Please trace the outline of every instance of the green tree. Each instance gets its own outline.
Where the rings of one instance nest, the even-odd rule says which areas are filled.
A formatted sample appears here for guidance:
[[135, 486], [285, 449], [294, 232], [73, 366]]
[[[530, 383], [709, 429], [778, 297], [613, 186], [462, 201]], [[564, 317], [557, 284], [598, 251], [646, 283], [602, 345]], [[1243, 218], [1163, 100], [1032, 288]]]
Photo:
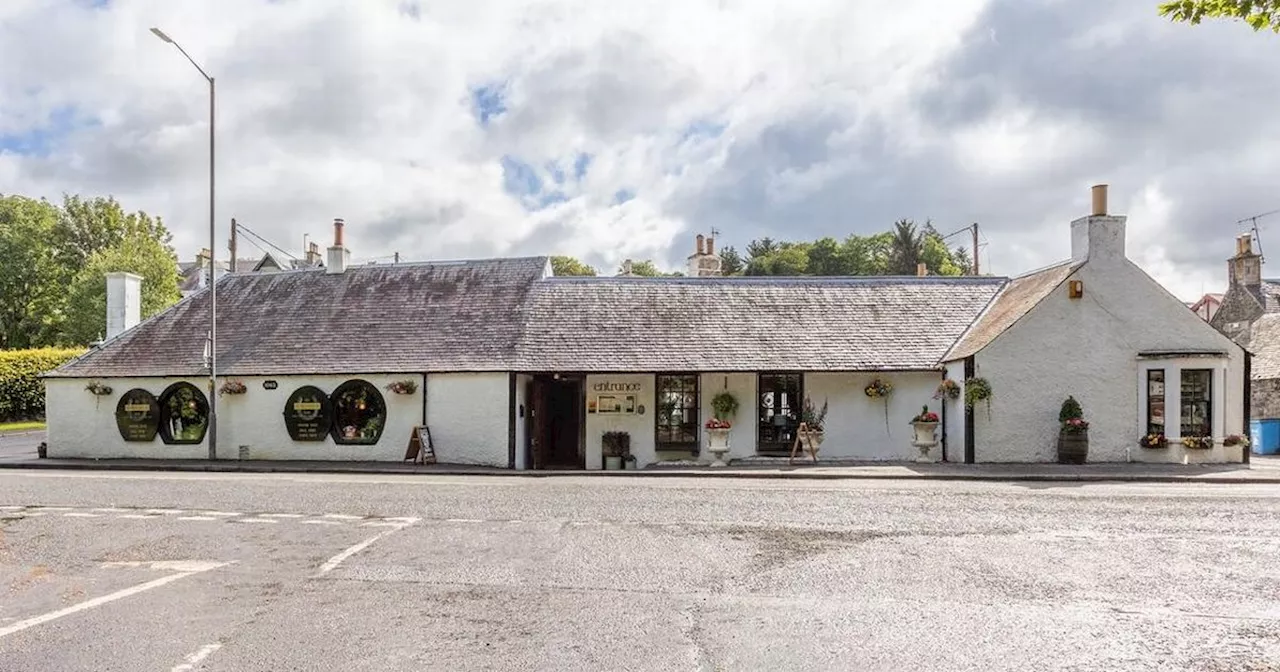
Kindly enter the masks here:
[[742, 275], [746, 267], [746, 262], [733, 246], [728, 246], [721, 249], [720, 253], [721, 261], [721, 271], [722, 275], [727, 276]]
[[18, 196], [0, 197], [0, 349], [26, 348], [45, 345], [41, 338], [60, 317], [64, 286], [61, 281], [64, 275], [49, 243], [53, 239], [59, 216], [57, 207], [45, 201]]
[[1158, 7], [1159, 14], [1176, 22], [1183, 22], [1197, 25], [1205, 18], [1214, 19], [1243, 20], [1256, 31], [1268, 29], [1280, 34], [1280, 0], [1172, 0], [1161, 3]]
[[800, 243], [784, 242], [773, 247], [773, 251], [760, 255], [753, 255], [749, 261], [744, 275], [755, 276], [799, 276], [808, 274], [809, 252], [811, 245], [807, 243]]
[[888, 273], [898, 275], [914, 275], [924, 253], [925, 232], [918, 230], [914, 222], [907, 220], [900, 220], [895, 222], [889, 252], [889, 262]]
[[559, 276], [593, 276], [597, 275], [596, 269], [591, 266], [586, 264], [575, 258], [567, 256], [551, 256], [551, 262], [554, 275]]
[[106, 273], [126, 271], [142, 276], [141, 299], [141, 317], [145, 319], [169, 307], [180, 298], [176, 260], [172, 249], [153, 236], [142, 231], [136, 231], [124, 238], [119, 244], [92, 254], [83, 267], [74, 276], [67, 289], [67, 320], [63, 335], [67, 343], [88, 344], [105, 334], [106, 318]]
[[124, 239], [134, 234], [142, 234], [156, 239], [163, 245], [170, 246], [172, 237], [160, 218], [153, 218], [144, 211], [126, 213], [120, 203], [111, 197], [83, 199], [79, 196], [69, 195], [64, 198], [53, 243], [60, 262], [64, 264], [69, 276], [74, 275], [88, 260], [93, 254], [119, 245]]

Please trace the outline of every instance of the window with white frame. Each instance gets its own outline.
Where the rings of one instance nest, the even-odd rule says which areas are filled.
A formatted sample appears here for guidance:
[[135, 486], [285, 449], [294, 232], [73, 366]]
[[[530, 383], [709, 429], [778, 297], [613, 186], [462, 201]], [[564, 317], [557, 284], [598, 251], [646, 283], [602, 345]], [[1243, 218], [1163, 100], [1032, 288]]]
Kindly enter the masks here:
[[1136, 429], [1139, 434], [1163, 434], [1172, 440], [1190, 436], [1201, 437], [1220, 437], [1224, 435], [1227, 357], [1207, 354], [1175, 357], [1139, 357], [1138, 386], [1139, 390], [1137, 423]]
[[1180, 436], [1213, 436], [1213, 369], [1181, 369], [1180, 408]]

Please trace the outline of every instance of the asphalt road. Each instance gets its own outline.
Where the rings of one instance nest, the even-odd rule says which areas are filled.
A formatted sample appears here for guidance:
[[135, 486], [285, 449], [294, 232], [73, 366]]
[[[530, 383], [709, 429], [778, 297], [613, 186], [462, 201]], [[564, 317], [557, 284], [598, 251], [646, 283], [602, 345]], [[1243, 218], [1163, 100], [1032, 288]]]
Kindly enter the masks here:
[[45, 431], [25, 431], [23, 432], [0, 432], [0, 461], [9, 460], [27, 460], [36, 457], [38, 444], [45, 441]]
[[0, 472], [0, 671], [371, 670], [1280, 670], [1280, 486], [1016, 484], [932, 482], [366, 476], [53, 472]]

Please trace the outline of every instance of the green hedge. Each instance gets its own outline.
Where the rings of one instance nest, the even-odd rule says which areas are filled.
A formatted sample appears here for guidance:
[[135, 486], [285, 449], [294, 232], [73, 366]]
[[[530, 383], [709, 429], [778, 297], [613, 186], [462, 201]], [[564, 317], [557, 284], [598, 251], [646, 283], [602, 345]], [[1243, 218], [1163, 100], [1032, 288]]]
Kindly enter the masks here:
[[85, 351], [81, 349], [40, 348], [23, 350], [0, 350], [0, 422], [37, 419], [43, 418], [45, 413], [45, 396], [44, 385], [38, 376], [55, 368]]

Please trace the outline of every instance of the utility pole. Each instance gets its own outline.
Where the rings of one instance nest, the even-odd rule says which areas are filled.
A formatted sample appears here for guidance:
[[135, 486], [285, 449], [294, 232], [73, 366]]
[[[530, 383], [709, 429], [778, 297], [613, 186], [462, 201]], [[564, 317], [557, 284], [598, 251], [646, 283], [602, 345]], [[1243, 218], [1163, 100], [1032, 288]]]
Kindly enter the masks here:
[[980, 274], [979, 269], [979, 224], [975, 221], [972, 225], [973, 243], [972, 275], [976, 276]]
[[230, 256], [230, 272], [234, 274], [238, 271], [237, 264], [237, 224], [235, 218], [231, 218], [231, 233], [229, 246]]

